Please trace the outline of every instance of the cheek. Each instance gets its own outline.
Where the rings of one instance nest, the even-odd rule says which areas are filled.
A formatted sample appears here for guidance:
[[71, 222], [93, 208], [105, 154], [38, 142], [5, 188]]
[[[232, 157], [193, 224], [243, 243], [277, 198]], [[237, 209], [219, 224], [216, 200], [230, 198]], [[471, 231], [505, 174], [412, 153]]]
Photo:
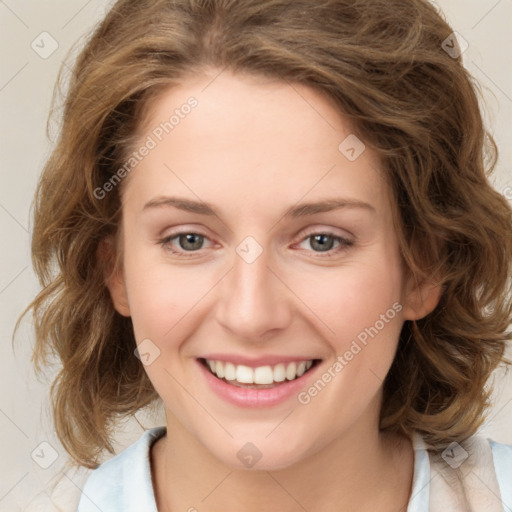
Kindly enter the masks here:
[[[360, 415], [376, 396], [383, 383], [393, 361], [403, 323], [401, 297], [402, 274], [399, 264], [392, 259], [387, 259], [387, 264], [360, 264], [340, 269], [329, 279], [329, 288], [316, 288], [316, 293], [310, 295], [312, 309], [321, 313], [317, 325], [323, 324], [330, 327], [322, 329], [330, 346], [331, 356], [325, 364], [324, 372], [314, 384], [299, 396], [299, 402], [305, 405], [310, 418], [318, 418], [318, 423], [311, 424], [312, 429], [325, 427], [322, 419], [332, 415], [332, 411], [339, 411], [330, 427], [334, 436]], [[340, 403], [344, 404], [343, 409], [338, 408]]]
[[159, 360], [159, 364], [177, 362], [175, 355], [177, 351], [181, 352], [185, 341], [199, 328], [212, 305], [210, 292], [214, 289], [226, 269], [207, 265], [179, 264], [167, 260], [162, 248], [142, 247], [140, 243], [130, 243], [130, 233], [125, 238], [126, 247], [124, 264], [128, 299], [135, 338], [139, 344], [143, 339], [150, 339], [165, 357]]
[[164, 263], [143, 266], [135, 264], [128, 286], [128, 296], [136, 340], [149, 337], [157, 342], [164, 339], [172, 339], [172, 332], [178, 325], [193, 309], [199, 298], [205, 294], [208, 288], [207, 272], [202, 278], [195, 272], [177, 268], [171, 268]]
[[401, 326], [402, 277], [401, 270], [396, 260], [383, 257], [375, 259], [387, 262], [386, 264], [370, 262], [360, 262], [341, 267], [321, 281], [312, 276], [308, 278], [303, 276], [297, 280], [297, 294], [316, 315], [318, 326], [323, 325], [321, 329], [336, 350], [341, 350], [361, 333], [377, 323], [379, 330], [382, 326], [381, 315], [385, 315], [386, 331], [391, 334], [390, 326], [395, 325], [395, 331], [400, 330]]

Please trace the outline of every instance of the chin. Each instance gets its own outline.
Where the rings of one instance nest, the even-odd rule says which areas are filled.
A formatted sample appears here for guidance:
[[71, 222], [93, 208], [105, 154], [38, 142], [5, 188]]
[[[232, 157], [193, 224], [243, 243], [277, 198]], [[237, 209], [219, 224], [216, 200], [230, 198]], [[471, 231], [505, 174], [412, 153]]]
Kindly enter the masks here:
[[223, 450], [219, 452], [218, 449], [211, 450], [212, 455], [218, 459], [224, 464], [236, 470], [257, 471], [276, 471], [288, 468], [307, 457], [307, 453], [305, 449], [304, 443], [298, 443], [301, 449], [289, 445], [283, 448], [283, 442], [276, 443], [263, 439], [260, 442], [256, 441], [249, 441], [241, 442], [237, 441], [231, 442], [231, 449], [229, 451]]

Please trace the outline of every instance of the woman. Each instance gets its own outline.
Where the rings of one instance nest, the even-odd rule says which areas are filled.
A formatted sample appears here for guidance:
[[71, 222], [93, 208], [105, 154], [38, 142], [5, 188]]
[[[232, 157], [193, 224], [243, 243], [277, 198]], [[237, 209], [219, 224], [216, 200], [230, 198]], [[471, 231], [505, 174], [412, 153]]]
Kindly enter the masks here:
[[[76, 60], [65, 107], [61, 137], [43, 173], [36, 198], [33, 255], [44, 288], [32, 305], [36, 321], [36, 362], [41, 368], [50, 352], [59, 355], [63, 367], [53, 387], [55, 425], [64, 447], [78, 465], [93, 469], [78, 500], [78, 511], [293, 510], [499, 510], [512, 505], [512, 447], [474, 436], [483, 420], [489, 394], [484, 384], [503, 359], [512, 312], [508, 290], [512, 260], [511, 207], [488, 183], [496, 147], [484, 130], [474, 87], [460, 60], [453, 32], [432, 6], [423, 0], [310, 1], [180, 0], [174, 2], [120, 0], [113, 7]], [[103, 450], [111, 451], [116, 421], [156, 401], [165, 408], [166, 426], [147, 431], [139, 441], [97, 468]]]

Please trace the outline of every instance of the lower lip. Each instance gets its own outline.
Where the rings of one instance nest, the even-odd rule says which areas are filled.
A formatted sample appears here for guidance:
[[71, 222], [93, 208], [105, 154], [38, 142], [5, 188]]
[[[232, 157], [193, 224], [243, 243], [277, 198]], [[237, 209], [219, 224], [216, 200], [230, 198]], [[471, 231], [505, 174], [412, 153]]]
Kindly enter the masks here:
[[300, 377], [292, 381], [288, 381], [273, 388], [260, 389], [239, 387], [227, 383], [213, 375], [200, 360], [196, 360], [199, 367], [207, 382], [213, 391], [222, 398], [236, 406], [253, 408], [270, 407], [284, 402], [293, 396], [297, 396], [300, 391], [304, 389], [306, 382], [312, 374], [316, 371], [318, 364], [314, 365], [310, 370], [306, 372]]

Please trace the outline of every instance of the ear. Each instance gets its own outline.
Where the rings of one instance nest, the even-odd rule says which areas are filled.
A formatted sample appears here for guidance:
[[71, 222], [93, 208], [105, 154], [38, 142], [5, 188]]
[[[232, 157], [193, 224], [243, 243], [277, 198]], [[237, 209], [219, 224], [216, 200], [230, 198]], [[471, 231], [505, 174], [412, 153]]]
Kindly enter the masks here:
[[443, 292], [443, 285], [426, 279], [419, 281], [417, 276], [411, 275], [407, 278], [405, 288], [403, 310], [403, 316], [405, 320], [418, 320], [430, 314], [438, 305]]
[[126, 317], [130, 317], [130, 310], [128, 300], [125, 280], [122, 267], [118, 260], [116, 250], [114, 238], [110, 237], [102, 240], [98, 246], [97, 252], [97, 256], [103, 270], [103, 274], [106, 286], [109, 290], [114, 307], [118, 313]]

